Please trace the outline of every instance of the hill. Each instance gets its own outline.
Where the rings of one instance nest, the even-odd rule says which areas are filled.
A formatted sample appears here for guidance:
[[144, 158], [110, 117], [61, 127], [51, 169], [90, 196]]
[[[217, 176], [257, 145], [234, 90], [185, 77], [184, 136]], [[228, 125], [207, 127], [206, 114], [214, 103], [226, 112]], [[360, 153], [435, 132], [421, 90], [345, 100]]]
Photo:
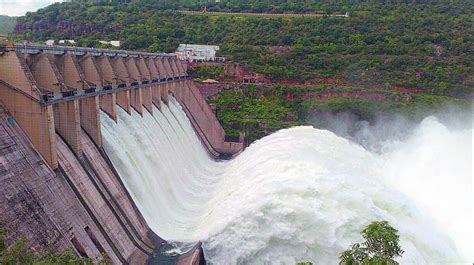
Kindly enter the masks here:
[[13, 17], [2, 15], [0, 15], [0, 34], [5, 35], [13, 32], [13, 30], [15, 26], [17, 17]]
[[335, 5], [325, 1], [314, 4], [307, 3], [299, 5], [299, 1], [224, 1], [208, 5], [210, 10], [228, 10], [234, 12], [248, 11], [255, 12], [260, 11], [271, 12], [276, 10], [292, 12], [349, 12], [351, 17], [299, 17], [293, 18], [279, 17], [227, 16], [204, 15], [200, 16], [189, 15], [168, 11], [172, 9], [198, 9], [200, 1], [164, 1], [139, 0], [128, 2], [98, 3], [87, 1], [55, 4], [20, 18], [15, 31], [22, 37], [35, 41], [48, 39], [71, 38], [86, 46], [93, 46], [101, 39], [122, 39], [124, 49], [173, 52], [180, 43], [220, 44], [223, 54], [275, 80], [302, 82], [328, 77], [351, 82], [387, 84], [417, 88], [431, 93], [463, 97], [472, 93], [473, 81], [472, 63], [474, 58], [470, 52], [473, 43], [472, 8], [468, 1], [438, 1], [434, 3], [395, 3], [341, 2]]

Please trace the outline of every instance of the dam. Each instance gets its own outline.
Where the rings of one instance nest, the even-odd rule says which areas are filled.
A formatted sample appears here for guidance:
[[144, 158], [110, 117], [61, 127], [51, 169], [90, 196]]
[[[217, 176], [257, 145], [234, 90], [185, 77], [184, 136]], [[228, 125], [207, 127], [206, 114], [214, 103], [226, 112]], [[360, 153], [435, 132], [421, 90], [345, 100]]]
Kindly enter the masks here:
[[[472, 193], [472, 149], [472, 127], [451, 129], [434, 117], [427, 117], [404, 139], [390, 139], [382, 144], [387, 150], [374, 151], [330, 131], [306, 126], [284, 129], [257, 141], [244, 150], [241, 142], [227, 142], [221, 126], [180, 63], [173, 55], [84, 48], [17, 44], [2, 50], [0, 58], [0, 225], [5, 229], [7, 245], [17, 238], [27, 238], [31, 249], [41, 253], [46, 247], [74, 251], [77, 255], [99, 260], [105, 256], [115, 264], [197, 264], [203, 262], [214, 264], [292, 264], [307, 260], [323, 264], [336, 264], [340, 252], [360, 240], [360, 229], [374, 220], [388, 220], [400, 231], [400, 243], [405, 251], [400, 263], [405, 264], [444, 264], [470, 260], [472, 209], [469, 199]], [[372, 141], [369, 128], [361, 133]], [[170, 257], [159, 253], [173, 253]]]
[[[119, 174], [104, 149], [104, 121], [109, 129], [110, 122], [123, 127], [124, 115], [130, 115], [144, 119], [162, 118], [161, 110], [169, 111], [168, 104], [182, 107], [182, 111], [206, 152], [211, 158], [230, 157], [242, 151], [243, 142], [225, 142], [225, 133], [211, 110], [191, 80], [182, 64], [171, 54], [132, 52], [117, 50], [26, 44], [14, 44], [0, 50], [0, 148], [2, 184], [0, 188], [1, 210], [0, 223], [6, 231], [6, 242], [10, 243], [17, 238], [26, 238], [30, 244], [30, 248], [38, 252], [44, 251], [46, 247], [59, 250], [72, 250], [80, 256], [96, 259], [105, 256], [116, 264], [146, 264], [155, 251], [165, 244], [165, 240], [154, 232], [144, 218]], [[181, 264], [194, 264], [202, 258], [198, 244], [191, 251], [175, 258], [174, 262]], [[164, 133], [156, 130], [152, 134]]]

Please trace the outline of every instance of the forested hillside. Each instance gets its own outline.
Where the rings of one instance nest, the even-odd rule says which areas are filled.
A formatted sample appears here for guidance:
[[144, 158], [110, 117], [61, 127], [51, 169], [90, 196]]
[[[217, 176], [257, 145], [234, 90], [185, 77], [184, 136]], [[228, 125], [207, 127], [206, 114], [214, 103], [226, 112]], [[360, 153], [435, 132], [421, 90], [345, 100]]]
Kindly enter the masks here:
[[220, 44], [223, 54], [275, 80], [286, 80], [300, 82], [329, 77], [356, 83], [375, 83], [418, 88], [430, 93], [457, 96], [465, 96], [471, 93], [474, 81], [472, 48], [473, 30], [472, 4], [468, 1], [438, 1], [434, 3], [414, 3], [392, 2], [385, 4], [370, 2], [341, 2], [335, 5], [323, 0], [312, 4], [307, 1], [258, 1], [254, 0], [240, 1], [232, 0], [208, 5], [208, 10], [227, 10], [237, 12], [245, 10], [261, 11], [334, 12], [349, 12], [351, 17], [290, 17], [264, 17], [184, 15], [169, 10], [179, 8], [199, 9], [205, 6], [198, 1], [162, 1], [141, 0], [132, 2], [123, 1], [112, 3], [91, 3], [87, 1], [77, 1], [70, 3], [55, 4], [19, 19], [15, 32], [23, 38], [36, 41], [50, 39], [68, 38], [75, 39], [81, 45], [92, 46], [102, 39], [119, 39], [123, 41], [123, 49], [173, 52], [180, 43]]
[[0, 34], [1, 34], [5, 35], [10, 33], [14, 31], [13, 30], [15, 26], [17, 17], [12, 17], [8, 16], [0, 15]]

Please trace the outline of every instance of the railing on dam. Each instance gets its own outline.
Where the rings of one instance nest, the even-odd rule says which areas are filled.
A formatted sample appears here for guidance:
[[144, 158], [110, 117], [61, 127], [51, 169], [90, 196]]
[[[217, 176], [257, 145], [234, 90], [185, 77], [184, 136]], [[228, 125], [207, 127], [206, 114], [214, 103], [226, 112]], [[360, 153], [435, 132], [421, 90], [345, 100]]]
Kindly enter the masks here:
[[49, 105], [55, 104], [63, 102], [85, 98], [109, 94], [116, 93], [123, 91], [131, 90], [141, 88], [152, 87], [153, 85], [157, 85], [170, 84], [176, 80], [189, 80], [192, 78], [188, 76], [184, 76], [182, 77], [176, 77], [172, 80], [164, 80], [166, 79], [158, 80], [154, 80], [151, 82], [132, 83], [131, 85], [123, 85], [115, 87], [105, 87], [101, 88], [91, 87], [88, 89], [74, 91], [58, 92], [50, 92], [45, 94], [42, 99], [44, 104]]
[[49, 53], [57, 55], [69, 54], [78, 55], [91, 54], [95, 56], [99, 56], [103, 55], [108, 56], [119, 56], [124, 57], [131, 56], [136, 57], [140, 56], [155, 57], [175, 57], [175, 54], [161, 53], [154, 53], [142, 52], [119, 50], [110, 49], [92, 48], [85, 47], [67, 46], [49, 45], [26, 43], [16, 43], [11, 47], [6, 47], [6, 51], [14, 51], [22, 53], [35, 54], [42, 52]]

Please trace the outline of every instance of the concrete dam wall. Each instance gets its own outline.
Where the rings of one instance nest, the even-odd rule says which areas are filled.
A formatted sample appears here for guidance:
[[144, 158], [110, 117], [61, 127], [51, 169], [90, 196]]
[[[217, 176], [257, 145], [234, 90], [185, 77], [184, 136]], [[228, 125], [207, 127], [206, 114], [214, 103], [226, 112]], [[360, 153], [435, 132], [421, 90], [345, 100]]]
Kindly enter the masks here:
[[[235, 155], [243, 149], [242, 143], [225, 142], [225, 133], [205, 101], [188, 76], [183, 66], [173, 55], [86, 48], [19, 44], [0, 50], [0, 223], [5, 230], [7, 244], [21, 237], [28, 239], [31, 249], [41, 252], [51, 248], [60, 250], [71, 249], [81, 256], [99, 259], [103, 254], [116, 263], [145, 264], [151, 256], [165, 241], [151, 230], [132, 199], [102, 147], [101, 110], [117, 123], [117, 107], [130, 114], [133, 110], [143, 116], [144, 112], [152, 114], [170, 101], [167, 95], [172, 95], [179, 102], [204, 146], [212, 157]], [[175, 259], [179, 263], [196, 262], [199, 258], [199, 248], [195, 247], [192, 252]]]

